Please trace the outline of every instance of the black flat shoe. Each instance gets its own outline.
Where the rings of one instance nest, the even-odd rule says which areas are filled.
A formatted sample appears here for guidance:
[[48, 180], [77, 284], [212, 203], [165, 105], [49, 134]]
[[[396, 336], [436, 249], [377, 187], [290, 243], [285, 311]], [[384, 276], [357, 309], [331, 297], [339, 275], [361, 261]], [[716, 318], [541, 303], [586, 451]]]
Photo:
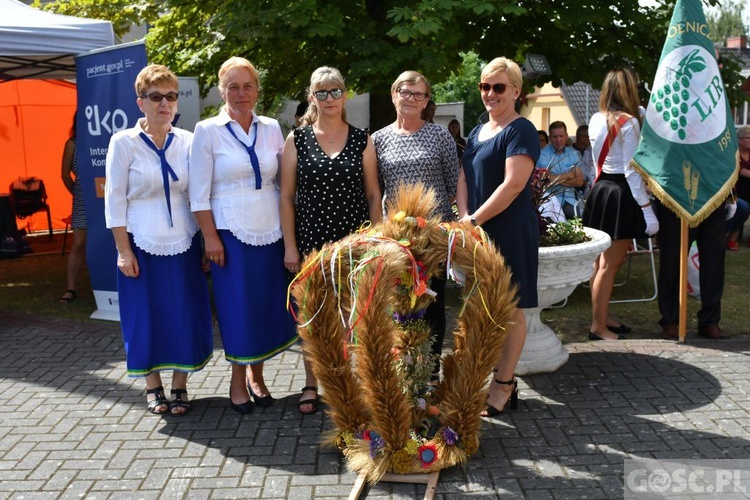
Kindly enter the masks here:
[[624, 337], [621, 335], [617, 335], [617, 339], [606, 339], [599, 336], [592, 332], [589, 332], [588, 339], [592, 341], [596, 341], [617, 340], [622, 340]]
[[256, 406], [264, 408], [269, 407], [273, 405], [275, 400], [270, 393], [265, 396], [261, 397], [257, 395], [253, 392], [251, 387], [248, 384], [248, 389], [251, 396]]
[[231, 408], [235, 411], [241, 414], [248, 414], [252, 412], [254, 407], [252, 401], [248, 400], [247, 402], [239, 404], [234, 403], [231, 399], [231, 390], [230, 393], [230, 400]]
[[632, 330], [631, 328], [622, 323], [621, 322], [619, 326], [609, 326], [608, 324], [607, 328], [610, 332], [618, 334], [627, 334], [631, 332]]

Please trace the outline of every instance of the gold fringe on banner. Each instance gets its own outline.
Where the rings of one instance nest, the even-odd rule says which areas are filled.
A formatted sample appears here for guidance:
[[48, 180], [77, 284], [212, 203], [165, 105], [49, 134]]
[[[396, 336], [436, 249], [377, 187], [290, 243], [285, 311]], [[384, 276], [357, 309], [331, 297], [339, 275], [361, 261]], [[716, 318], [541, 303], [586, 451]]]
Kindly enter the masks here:
[[[659, 183], [644, 170], [635, 160], [631, 160], [631, 165], [641, 176], [647, 184], [652, 193], [656, 196], [665, 207], [674, 212], [680, 218], [687, 221], [689, 227], [693, 228], [697, 226], [726, 201], [737, 181], [740, 167], [738, 150], [735, 168], [731, 175], [718, 191], [713, 195], [709, 199], [699, 210], [692, 214], [670, 196]], [[689, 199], [694, 200], [697, 196], [697, 190], [700, 183], [700, 174], [692, 169], [691, 163], [687, 161], [682, 164], [684, 189], [689, 193]]]

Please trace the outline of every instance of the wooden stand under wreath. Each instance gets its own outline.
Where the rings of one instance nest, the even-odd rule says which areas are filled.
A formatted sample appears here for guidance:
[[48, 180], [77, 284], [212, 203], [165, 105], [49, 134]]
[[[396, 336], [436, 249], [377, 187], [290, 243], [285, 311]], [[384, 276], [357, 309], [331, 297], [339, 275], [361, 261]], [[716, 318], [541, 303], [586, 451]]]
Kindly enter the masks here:
[[[300, 335], [320, 385], [334, 428], [324, 439], [345, 454], [349, 468], [374, 484], [386, 474], [428, 474], [466, 461], [479, 447], [480, 413], [485, 407], [487, 379], [501, 352], [506, 326], [516, 305], [515, 293], [510, 284], [510, 273], [503, 260], [481, 229], [456, 223], [446, 224], [433, 217], [435, 194], [421, 186], [401, 187], [388, 209], [386, 221], [324, 247], [307, 258], [290, 288], [295, 299]], [[430, 329], [422, 315], [434, 296], [428, 285], [430, 277], [439, 272], [445, 261], [447, 274], [464, 285], [463, 306], [454, 335], [454, 350], [442, 359], [442, 378], [435, 387], [428, 383], [434, 364], [430, 351]]]

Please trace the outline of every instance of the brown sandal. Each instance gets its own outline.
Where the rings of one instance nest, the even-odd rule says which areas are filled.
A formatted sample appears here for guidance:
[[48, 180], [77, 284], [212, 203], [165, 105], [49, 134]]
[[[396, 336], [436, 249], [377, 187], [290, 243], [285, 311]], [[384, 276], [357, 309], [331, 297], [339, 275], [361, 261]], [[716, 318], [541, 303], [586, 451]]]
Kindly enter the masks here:
[[[316, 413], [318, 409], [318, 405], [319, 401], [317, 393], [319, 387], [315, 386], [304, 386], [301, 392], [303, 393], [306, 391], [316, 391], [316, 397], [310, 399], [300, 400], [298, 404], [298, 411], [304, 415], [308, 415]], [[312, 405], [312, 411], [303, 411], [302, 408], [303, 405]]]
[[76, 292], [71, 289], [67, 289], [63, 294], [58, 300], [58, 303], [63, 304], [67, 304], [72, 301], [75, 300], [76, 296]]

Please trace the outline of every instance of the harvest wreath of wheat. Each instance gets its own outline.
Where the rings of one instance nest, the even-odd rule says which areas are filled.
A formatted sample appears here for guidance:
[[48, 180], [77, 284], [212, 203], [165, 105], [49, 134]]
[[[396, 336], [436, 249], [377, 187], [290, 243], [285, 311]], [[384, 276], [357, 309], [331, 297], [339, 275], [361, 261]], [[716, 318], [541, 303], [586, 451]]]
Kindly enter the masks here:
[[[373, 484], [387, 474], [429, 473], [464, 462], [479, 448], [480, 413], [485, 405], [487, 379], [499, 356], [509, 321], [516, 302], [509, 269], [481, 229], [458, 223], [442, 223], [432, 215], [436, 205], [434, 192], [420, 185], [401, 187], [389, 205], [386, 220], [329, 245], [308, 256], [290, 288], [303, 345], [322, 390], [334, 428], [323, 440], [338, 447], [346, 457], [349, 467]], [[442, 378], [436, 386], [429, 385], [432, 369], [430, 328], [422, 316], [434, 293], [428, 287], [429, 278], [440, 271], [443, 261], [448, 275], [464, 284], [463, 304], [454, 335], [454, 350], [442, 358]]]

